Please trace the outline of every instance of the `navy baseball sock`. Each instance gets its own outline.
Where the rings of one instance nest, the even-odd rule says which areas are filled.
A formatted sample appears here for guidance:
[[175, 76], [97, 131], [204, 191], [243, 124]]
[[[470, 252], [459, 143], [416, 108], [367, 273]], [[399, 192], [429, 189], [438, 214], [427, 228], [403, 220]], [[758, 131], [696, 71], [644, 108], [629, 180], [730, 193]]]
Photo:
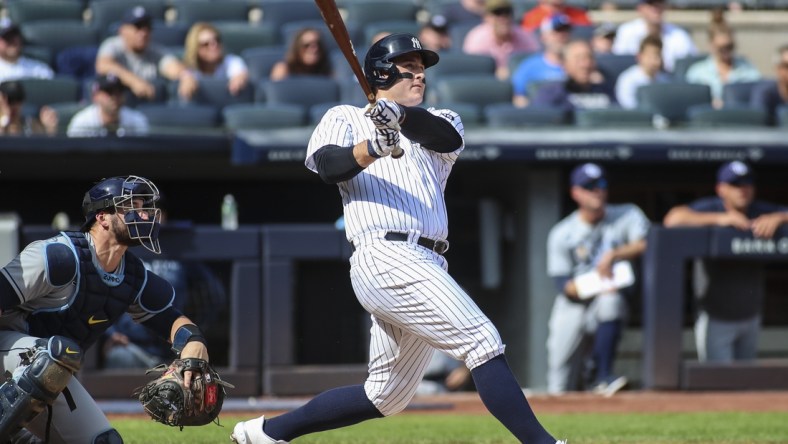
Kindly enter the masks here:
[[556, 440], [543, 427], [538, 421], [513, 374], [503, 354], [502, 354], [472, 370], [473, 379], [481, 399], [488, 410], [519, 440], [531, 444], [555, 444]]
[[333, 389], [323, 392], [312, 399], [306, 404], [294, 410], [279, 416], [267, 419], [264, 424], [264, 432], [269, 436], [275, 439], [289, 441], [306, 434], [348, 426], [370, 419], [384, 417], [367, 397], [362, 385], [353, 385]]
[[617, 346], [621, 334], [622, 322], [619, 320], [611, 321], [601, 322], [598, 327], [594, 337], [593, 354], [597, 369], [597, 382], [607, 382], [612, 373]]

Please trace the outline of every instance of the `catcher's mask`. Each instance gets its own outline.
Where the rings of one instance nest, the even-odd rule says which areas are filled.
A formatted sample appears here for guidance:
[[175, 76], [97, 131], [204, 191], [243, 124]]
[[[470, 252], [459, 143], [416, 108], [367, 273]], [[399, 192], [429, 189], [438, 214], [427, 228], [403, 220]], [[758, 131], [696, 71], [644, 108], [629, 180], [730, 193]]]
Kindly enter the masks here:
[[396, 57], [413, 52], [420, 53], [425, 69], [438, 63], [439, 57], [436, 52], [423, 48], [421, 43], [416, 36], [406, 33], [397, 33], [386, 36], [374, 43], [367, 52], [364, 62], [364, 74], [369, 84], [375, 89], [386, 89], [393, 85], [399, 78], [411, 77], [400, 72], [392, 61]]
[[159, 189], [149, 180], [138, 176], [131, 175], [104, 179], [90, 189], [84, 196], [82, 205], [85, 221], [81, 228], [83, 232], [88, 232], [95, 221], [96, 214], [101, 211], [122, 214], [127, 228], [129, 237], [134, 242], [157, 254], [161, 252], [158, 237], [161, 219], [161, 210], [155, 206], [160, 197]]

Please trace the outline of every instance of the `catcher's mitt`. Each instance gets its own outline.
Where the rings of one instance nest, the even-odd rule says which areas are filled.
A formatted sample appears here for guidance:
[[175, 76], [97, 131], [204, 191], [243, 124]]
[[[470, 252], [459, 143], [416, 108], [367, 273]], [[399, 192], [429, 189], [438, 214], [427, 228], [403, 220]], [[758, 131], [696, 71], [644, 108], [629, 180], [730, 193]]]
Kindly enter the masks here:
[[[145, 374], [163, 372], [160, 376], [135, 392], [147, 413], [156, 421], [167, 425], [180, 427], [205, 425], [216, 420], [221, 410], [225, 394], [225, 387], [234, 388], [234, 386], [222, 380], [206, 360], [190, 358], [188, 359], [176, 359], [169, 365], [163, 364], [146, 372]], [[184, 386], [184, 371], [193, 371], [189, 389]]]

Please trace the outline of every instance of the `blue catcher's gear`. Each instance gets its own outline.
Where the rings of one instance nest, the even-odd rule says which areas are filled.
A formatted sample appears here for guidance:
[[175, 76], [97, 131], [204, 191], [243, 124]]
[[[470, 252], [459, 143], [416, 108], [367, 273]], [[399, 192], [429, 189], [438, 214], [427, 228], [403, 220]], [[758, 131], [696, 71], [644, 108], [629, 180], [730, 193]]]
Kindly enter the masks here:
[[438, 63], [439, 57], [437, 53], [424, 48], [418, 38], [408, 33], [395, 33], [381, 39], [372, 45], [365, 56], [364, 65], [365, 76], [370, 86], [376, 89], [386, 89], [393, 85], [400, 78], [410, 77], [410, 75], [402, 75], [391, 60], [397, 57], [412, 52], [418, 52], [421, 56], [425, 69]]
[[61, 336], [54, 336], [48, 339], [37, 339], [35, 348], [31, 348], [23, 361], [30, 364], [18, 368], [14, 373], [13, 378], [6, 381], [0, 388], [0, 437], [9, 437], [15, 434], [42, 411], [48, 405], [52, 405], [57, 397], [66, 387], [72, 376], [81, 368], [82, 350], [72, 339]]
[[156, 207], [156, 203], [160, 198], [159, 190], [150, 180], [137, 176], [132, 175], [125, 177], [115, 177], [104, 179], [85, 193], [82, 206], [86, 220], [82, 227], [82, 231], [88, 231], [96, 219], [96, 215], [102, 211], [116, 213], [123, 215], [129, 238], [133, 245], [141, 245], [158, 255], [161, 251], [158, 238], [161, 216], [161, 210]]

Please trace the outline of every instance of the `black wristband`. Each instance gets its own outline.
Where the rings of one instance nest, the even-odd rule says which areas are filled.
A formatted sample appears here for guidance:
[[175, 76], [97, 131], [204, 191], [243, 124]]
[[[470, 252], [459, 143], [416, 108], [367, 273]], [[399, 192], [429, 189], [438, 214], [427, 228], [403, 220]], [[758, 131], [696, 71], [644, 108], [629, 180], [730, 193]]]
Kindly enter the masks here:
[[372, 157], [378, 159], [376, 158], [381, 158], [381, 155], [376, 152], [373, 147], [371, 140], [367, 139], [367, 144], [368, 154]]
[[197, 341], [206, 344], [205, 338], [203, 334], [196, 325], [190, 324], [186, 324], [180, 327], [179, 327], [174, 336], [172, 346], [172, 350], [179, 356], [187, 343]]

